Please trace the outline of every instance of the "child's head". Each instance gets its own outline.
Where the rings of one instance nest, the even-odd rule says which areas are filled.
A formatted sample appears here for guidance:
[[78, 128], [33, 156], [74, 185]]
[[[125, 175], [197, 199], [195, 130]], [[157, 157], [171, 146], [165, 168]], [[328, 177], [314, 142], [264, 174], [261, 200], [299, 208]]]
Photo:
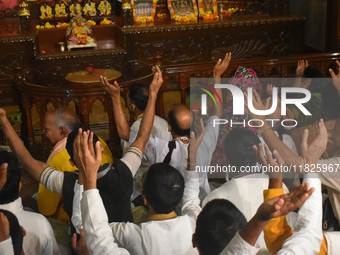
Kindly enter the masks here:
[[175, 210], [182, 197], [184, 189], [184, 179], [182, 175], [173, 167], [168, 164], [164, 163], [156, 163], [151, 166], [146, 174], [145, 180], [143, 186], [143, 195], [147, 201], [152, 207], [156, 213], [167, 214]]
[[236, 207], [236, 206], [229, 201], [224, 199], [215, 199], [206, 204], [197, 218], [195, 235], [194, 233], [193, 238], [193, 245], [198, 248], [200, 255], [216, 255], [220, 254], [227, 245], [235, 235], [237, 231], [245, 226], [247, 222], [244, 216]]

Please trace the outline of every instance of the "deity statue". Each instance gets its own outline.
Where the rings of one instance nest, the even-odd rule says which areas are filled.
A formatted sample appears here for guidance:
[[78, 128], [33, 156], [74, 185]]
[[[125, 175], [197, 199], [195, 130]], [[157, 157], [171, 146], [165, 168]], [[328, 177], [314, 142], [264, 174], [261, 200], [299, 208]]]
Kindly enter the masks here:
[[102, 0], [104, 1], [101, 1], [98, 8], [100, 12], [100, 14], [98, 15], [102, 16], [106, 16], [111, 14], [111, 4], [106, 0]]
[[83, 11], [84, 15], [93, 17], [96, 16], [96, 12], [95, 3], [93, 2], [90, 1], [92, 0], [88, 0], [88, 1], [83, 8]]
[[53, 19], [52, 9], [51, 6], [47, 5], [45, 1], [43, 5], [41, 5], [40, 10], [41, 14], [40, 19], [42, 20], [49, 19]]
[[58, 18], [64, 18], [68, 17], [68, 13], [66, 11], [65, 4], [60, 1], [59, 2], [55, 4], [55, 17]]
[[93, 38], [89, 36], [92, 32], [91, 28], [86, 19], [80, 16], [75, 16], [77, 17], [72, 18], [66, 31], [66, 35], [68, 39], [69, 42], [73, 44], [85, 44], [89, 41], [93, 41], [94, 39]]
[[82, 13], [82, 8], [80, 4], [78, 2], [74, 1], [70, 6], [70, 16], [73, 17], [79, 15], [83, 14]]

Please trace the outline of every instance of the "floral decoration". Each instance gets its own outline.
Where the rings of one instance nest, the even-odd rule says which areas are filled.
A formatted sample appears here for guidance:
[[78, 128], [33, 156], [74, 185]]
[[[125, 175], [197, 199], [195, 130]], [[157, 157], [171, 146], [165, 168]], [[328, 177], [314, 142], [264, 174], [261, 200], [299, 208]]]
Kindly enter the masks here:
[[88, 74], [92, 74], [94, 70], [95, 69], [91, 66], [88, 66], [86, 69], [86, 70]]
[[131, 3], [133, 11], [133, 18], [134, 22], [138, 24], [142, 23], [143, 24], [147, 23], [154, 22], [155, 14], [156, 14], [157, 0], [153, 0], [152, 3], [152, 9], [151, 16], [147, 16], [144, 14], [141, 16], [136, 16], [136, 12], [134, 0], [131, 0]]
[[107, 19], [108, 18], [104, 18], [100, 23], [100, 25], [108, 25], [112, 24], [112, 21]]
[[170, 18], [178, 22], [196, 22], [197, 20], [198, 13], [196, 1], [194, 0], [192, 0], [193, 7], [195, 12], [189, 15], [180, 15], [176, 14], [172, 7], [171, 0], [167, 0], [168, 8], [170, 12]]
[[213, 11], [210, 11], [206, 12], [204, 8], [203, 0], [198, 0], [199, 9], [199, 13], [201, 17], [205, 20], [217, 20], [219, 19], [217, 6], [217, 2], [216, 0], [212, 0], [212, 7]]

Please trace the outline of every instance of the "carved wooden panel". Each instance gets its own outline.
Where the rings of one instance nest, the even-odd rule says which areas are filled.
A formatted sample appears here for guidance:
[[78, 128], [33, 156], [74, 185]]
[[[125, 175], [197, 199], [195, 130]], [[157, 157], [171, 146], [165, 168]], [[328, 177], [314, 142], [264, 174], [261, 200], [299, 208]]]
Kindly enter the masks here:
[[300, 54], [303, 50], [303, 44], [304, 18], [299, 16], [287, 15], [286, 16], [270, 17], [271, 16], [254, 19], [247, 18], [207, 23], [202, 22], [197, 24], [184, 24], [158, 25], [147, 27], [142, 27], [122, 28], [123, 38], [125, 40], [123, 44], [131, 58], [149, 63], [153, 63], [153, 57], [157, 51], [161, 52], [163, 56], [163, 64], [170, 64], [204, 62], [215, 60], [223, 56], [226, 51], [232, 52], [234, 59], [256, 58], [257, 57], [286, 56]]

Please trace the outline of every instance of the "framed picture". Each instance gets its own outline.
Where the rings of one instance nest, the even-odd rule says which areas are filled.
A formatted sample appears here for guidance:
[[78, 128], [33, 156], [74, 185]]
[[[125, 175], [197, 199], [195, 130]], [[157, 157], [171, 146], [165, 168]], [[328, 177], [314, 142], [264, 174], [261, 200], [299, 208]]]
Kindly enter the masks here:
[[132, 0], [131, 2], [133, 10], [133, 16], [134, 22], [138, 24], [141, 23], [146, 23], [153, 22], [155, 17], [157, 4], [157, 0]]
[[193, 22], [197, 21], [198, 12], [197, 7], [196, 1], [194, 0], [168, 0], [168, 8], [170, 12], [171, 19], [181, 22]]
[[217, 1], [215, 0], [198, 0], [199, 10], [199, 15], [205, 20], [215, 20], [219, 19], [217, 5]]

